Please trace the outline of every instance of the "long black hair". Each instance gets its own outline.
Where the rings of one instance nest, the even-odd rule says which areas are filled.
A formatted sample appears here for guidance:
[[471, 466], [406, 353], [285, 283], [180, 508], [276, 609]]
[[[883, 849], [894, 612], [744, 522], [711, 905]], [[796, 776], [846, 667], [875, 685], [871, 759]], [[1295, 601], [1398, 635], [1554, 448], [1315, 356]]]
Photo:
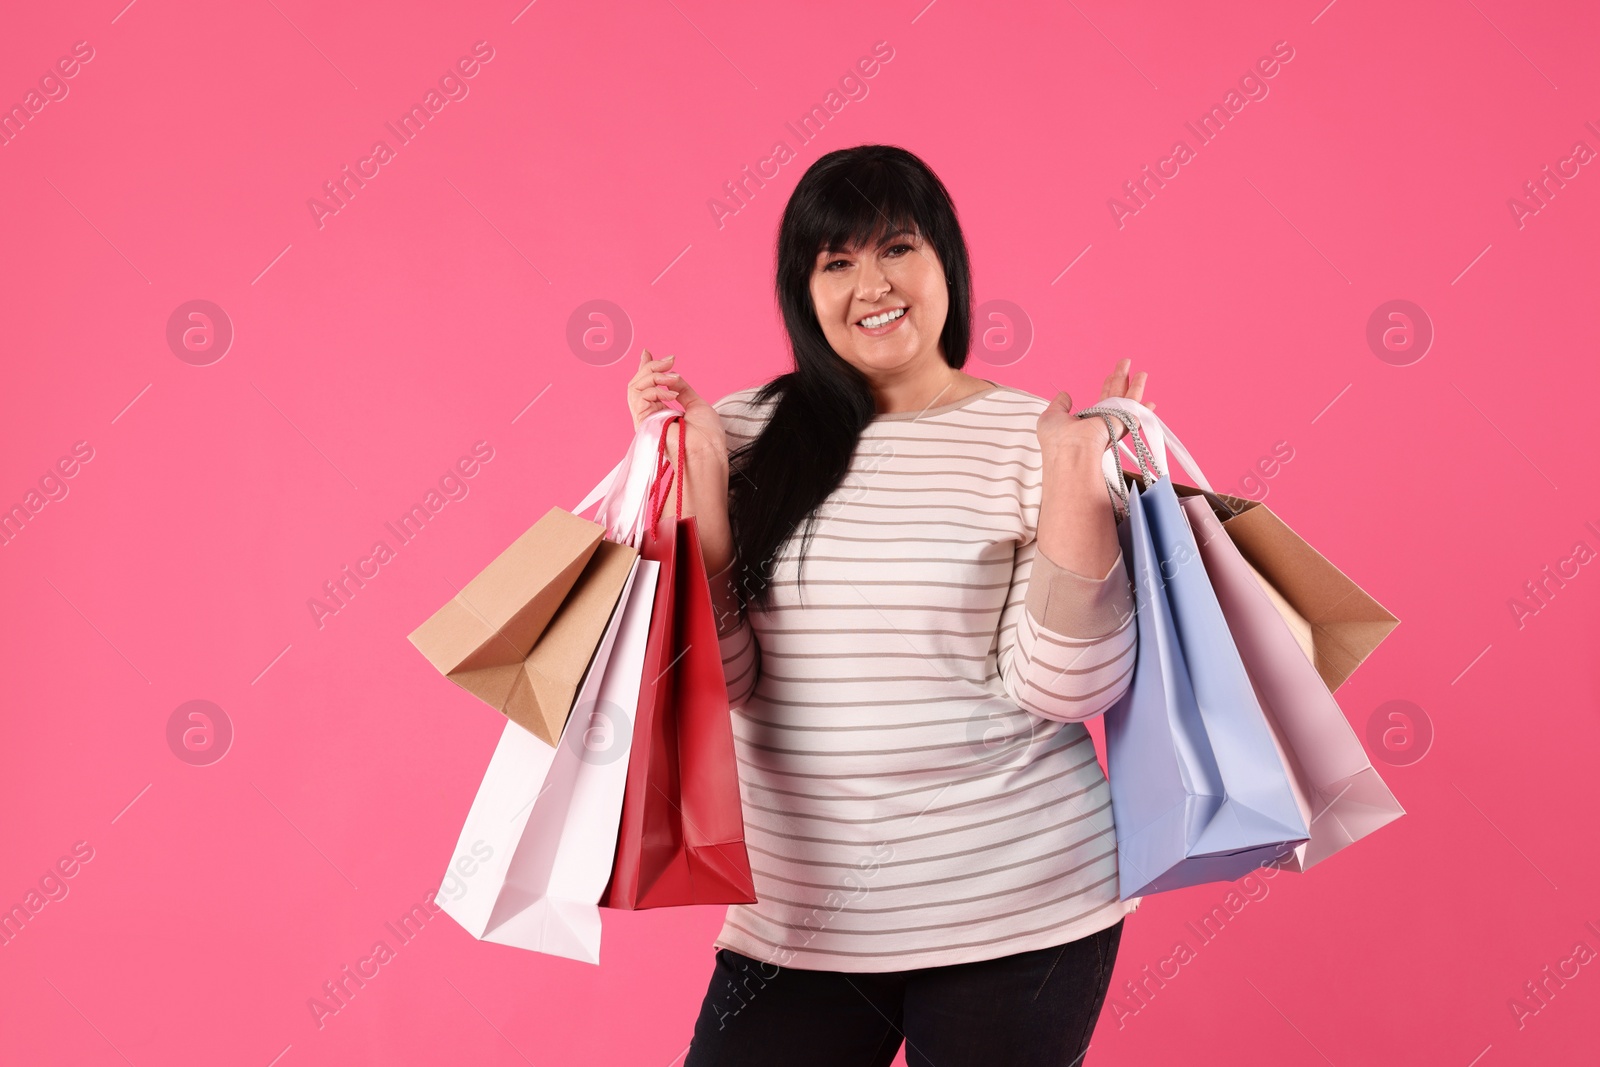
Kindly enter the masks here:
[[812, 532], [816, 510], [843, 481], [862, 432], [877, 410], [867, 377], [832, 350], [819, 322], [809, 288], [817, 256], [824, 248], [873, 247], [886, 235], [904, 229], [920, 234], [935, 250], [947, 280], [949, 302], [940, 342], [945, 363], [959, 370], [967, 360], [971, 334], [971, 279], [968, 253], [952, 200], [938, 176], [915, 154], [894, 145], [862, 145], [828, 152], [811, 165], [799, 181], [784, 210], [777, 239], [775, 289], [793, 354], [794, 369], [767, 382], [752, 399], [759, 406], [777, 397], [761, 433], [730, 456], [730, 518], [740, 577], [735, 584], [741, 604], [770, 605], [770, 580], [778, 552], [801, 525], [806, 523], [799, 554], [802, 560]]

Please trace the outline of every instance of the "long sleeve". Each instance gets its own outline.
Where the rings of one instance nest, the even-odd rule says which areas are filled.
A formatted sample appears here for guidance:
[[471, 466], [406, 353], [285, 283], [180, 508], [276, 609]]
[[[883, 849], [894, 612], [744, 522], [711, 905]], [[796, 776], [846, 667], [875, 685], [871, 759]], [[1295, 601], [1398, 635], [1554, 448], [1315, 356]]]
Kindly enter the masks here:
[[736, 596], [730, 580], [738, 557], [724, 570], [710, 577], [713, 606], [716, 613], [718, 642], [727, 686], [730, 708], [738, 709], [749, 699], [759, 675], [760, 663], [760, 647], [746, 615], [739, 610]]
[[1079, 722], [1098, 716], [1116, 702], [1131, 683], [1135, 657], [1134, 601], [1121, 552], [1105, 576], [1095, 579], [1068, 570], [1038, 550], [1036, 540], [1030, 539], [1017, 548], [1010, 593], [1002, 616], [999, 638], [998, 667], [1004, 691], [1021, 707], [1045, 718]]

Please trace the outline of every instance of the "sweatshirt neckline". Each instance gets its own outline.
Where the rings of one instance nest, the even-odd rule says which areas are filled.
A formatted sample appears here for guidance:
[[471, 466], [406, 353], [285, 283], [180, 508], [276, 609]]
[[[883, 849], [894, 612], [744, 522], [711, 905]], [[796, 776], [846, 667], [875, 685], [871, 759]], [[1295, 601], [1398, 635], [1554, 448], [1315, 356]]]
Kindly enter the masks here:
[[962, 408], [985, 396], [989, 395], [1000, 388], [999, 384], [987, 379], [980, 379], [988, 383], [987, 387], [976, 391], [963, 398], [944, 404], [918, 410], [876, 414], [870, 421], [875, 423], [881, 421], [918, 419]]

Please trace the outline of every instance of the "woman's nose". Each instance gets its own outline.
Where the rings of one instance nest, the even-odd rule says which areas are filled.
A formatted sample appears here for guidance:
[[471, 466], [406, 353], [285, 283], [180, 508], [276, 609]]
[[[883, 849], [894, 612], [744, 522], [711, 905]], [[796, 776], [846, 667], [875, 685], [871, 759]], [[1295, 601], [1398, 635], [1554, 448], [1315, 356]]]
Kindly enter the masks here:
[[864, 268], [858, 275], [857, 297], [864, 302], [874, 302], [890, 289], [890, 283], [886, 276], [879, 268]]

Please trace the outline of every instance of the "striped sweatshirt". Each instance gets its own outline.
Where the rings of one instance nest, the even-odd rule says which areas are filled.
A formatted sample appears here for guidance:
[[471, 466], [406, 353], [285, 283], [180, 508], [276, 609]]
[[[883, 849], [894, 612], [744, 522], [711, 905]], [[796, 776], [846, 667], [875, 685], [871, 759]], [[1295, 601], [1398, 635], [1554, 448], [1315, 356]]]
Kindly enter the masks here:
[[[820, 506], [801, 572], [796, 571], [797, 531], [773, 559], [771, 608], [722, 612], [717, 630], [731, 704], [748, 853], [758, 902], [730, 906], [716, 944], [777, 966], [859, 972], [901, 970], [987, 959], [1064, 943], [1112, 926], [1138, 902], [1120, 900], [1111, 794], [1084, 723], [1113, 705], [1132, 679], [1136, 635], [1130, 582], [1121, 556], [1098, 579], [1069, 571], [1035, 549], [1043, 484], [1036, 421], [1049, 402], [1017, 388], [993, 383], [969, 397], [920, 411], [878, 414], [863, 431], [844, 483]], [[716, 403], [731, 451], [757, 435], [771, 407], [754, 405], [755, 387], [734, 392]], [[731, 605], [736, 561], [711, 580], [719, 605]]]

